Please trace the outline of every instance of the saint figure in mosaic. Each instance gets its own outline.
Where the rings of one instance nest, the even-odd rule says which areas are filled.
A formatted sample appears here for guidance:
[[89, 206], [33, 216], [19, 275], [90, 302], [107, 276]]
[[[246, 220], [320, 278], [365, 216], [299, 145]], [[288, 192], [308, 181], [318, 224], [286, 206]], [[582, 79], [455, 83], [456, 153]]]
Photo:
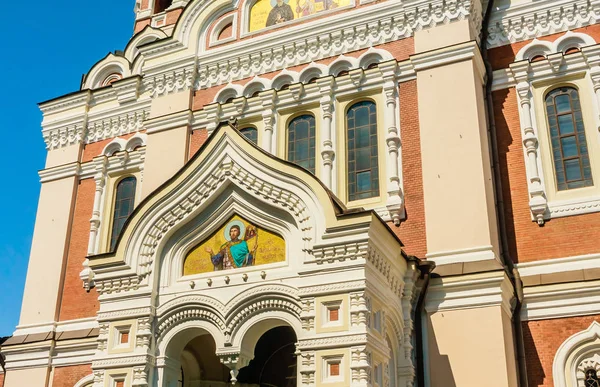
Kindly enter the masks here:
[[[256, 251], [258, 247], [258, 236], [257, 229], [251, 225], [245, 226], [240, 220], [234, 220], [229, 223], [225, 229], [224, 236], [227, 242], [222, 245], [216, 255], [211, 248], [206, 246], [205, 251], [210, 254], [211, 260], [215, 271], [251, 266], [253, 265], [256, 255]], [[249, 241], [253, 242], [252, 250], [249, 247]], [[243, 232], [244, 236], [243, 239], [239, 239]]]
[[276, 0], [276, 4], [273, 7], [268, 16], [266, 24], [267, 27], [277, 24], [283, 23], [294, 19], [294, 14], [292, 9], [289, 4], [288, 4], [283, 0]]

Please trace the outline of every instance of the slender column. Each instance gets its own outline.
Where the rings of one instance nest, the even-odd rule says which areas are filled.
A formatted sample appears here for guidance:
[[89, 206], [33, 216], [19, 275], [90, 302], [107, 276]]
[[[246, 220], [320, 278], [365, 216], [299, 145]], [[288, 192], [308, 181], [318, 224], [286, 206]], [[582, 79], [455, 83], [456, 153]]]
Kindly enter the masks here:
[[273, 154], [273, 133], [275, 120], [274, 116], [275, 100], [276, 96], [274, 90], [270, 90], [265, 92], [260, 93], [260, 97], [262, 101], [263, 110], [262, 114], [264, 126], [262, 146], [264, 150], [268, 152]]
[[220, 352], [222, 353], [216, 353], [222, 363], [230, 369], [231, 381], [232, 386], [238, 385], [237, 382], [237, 378], [240, 369], [248, 365], [252, 356], [248, 356], [241, 353], [235, 353], [233, 352], [227, 353]]
[[538, 166], [538, 138], [532, 123], [531, 100], [530, 85], [526, 78], [526, 71], [519, 71], [515, 78], [519, 81], [516, 88], [519, 98], [520, 119], [523, 139], [522, 139], [526, 154], [526, 166], [530, 198], [529, 204], [531, 212], [539, 225], [544, 225], [544, 215], [547, 209], [547, 202]]
[[322, 145], [321, 154], [323, 162], [322, 168], [321, 179], [328, 189], [333, 189], [333, 163], [335, 156], [335, 152], [332, 140], [333, 101], [332, 96], [333, 77], [326, 77], [328, 78], [319, 79], [318, 84], [322, 97], [320, 100], [320, 104], [322, 116], [321, 121], [321, 133]]
[[401, 171], [399, 165], [401, 146], [399, 131], [397, 124], [398, 94], [396, 74], [395, 76], [397, 65], [395, 62], [388, 62], [380, 65], [384, 80], [384, 85], [383, 89], [385, 100], [384, 120], [386, 129], [387, 159], [387, 190], [388, 196], [387, 203], [387, 207], [391, 217], [395, 225], [399, 225], [403, 214], [403, 195], [401, 185]]
[[106, 172], [107, 158], [103, 156], [95, 161], [96, 173], [94, 177], [96, 185], [92, 216], [90, 220], [91, 227], [90, 228], [90, 234], [88, 246], [88, 255], [94, 255], [97, 251], [97, 241], [101, 223], [101, 206], [103, 194], [106, 182]]

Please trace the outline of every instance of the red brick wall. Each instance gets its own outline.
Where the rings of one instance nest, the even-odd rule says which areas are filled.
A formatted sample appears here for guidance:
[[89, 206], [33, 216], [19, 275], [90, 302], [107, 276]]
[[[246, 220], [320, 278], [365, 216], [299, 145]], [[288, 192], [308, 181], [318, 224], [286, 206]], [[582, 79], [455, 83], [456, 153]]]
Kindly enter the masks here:
[[528, 381], [529, 387], [554, 387], [552, 372], [553, 361], [556, 353], [561, 344], [571, 336], [588, 328], [592, 322], [600, 320], [600, 315], [558, 319], [522, 322], [523, 331]]
[[4, 373], [0, 373], [0, 387], [4, 387], [4, 383], [5, 375]]
[[511, 258], [516, 262], [524, 262], [594, 253], [598, 252], [600, 248], [600, 213], [566, 217], [551, 219], [542, 228], [531, 220], [530, 212], [528, 204], [528, 191], [518, 110], [516, 90], [514, 88], [493, 92], [494, 111], [498, 141], [499, 158], [508, 238]]
[[[99, 156], [106, 145], [113, 141], [115, 137], [88, 144], [86, 144], [83, 151], [82, 162], [86, 162], [91, 161], [95, 157]], [[135, 135], [137, 133], [132, 133], [118, 137], [126, 140]], [[146, 131], [140, 131], [140, 133], [144, 133]]]
[[[494, 48], [488, 51], [490, 62], [494, 70], [508, 67], [509, 64], [514, 62], [516, 55], [520, 49], [531, 42], [533, 40], [528, 40]], [[593, 37], [598, 42], [600, 42], [600, 24], [593, 25], [572, 30], [575, 32], [579, 32], [587, 34]], [[564, 32], [554, 34], [538, 38], [540, 40], [552, 42], [564, 35]]]
[[418, 113], [417, 82], [415, 80], [399, 84], [400, 111], [400, 129], [402, 144], [402, 166], [406, 213], [407, 217], [405, 221], [401, 223], [400, 227], [396, 227], [392, 224], [389, 225], [396, 233], [405, 245], [404, 250], [409, 254], [424, 258], [426, 253], [426, 239], [423, 186], [420, 140], [420, 131]]
[[188, 160], [192, 158], [200, 148], [204, 144], [208, 137], [208, 133], [207, 129], [201, 129], [192, 131], [190, 136], [189, 147]]
[[148, 19], [144, 19], [142, 20], [136, 21], [134, 28], [134, 34], [135, 34], [141, 31], [147, 26], [151, 24], [151, 20], [149, 17]]
[[81, 180], [77, 191], [75, 207], [68, 250], [66, 269], [59, 316], [59, 321], [69, 320], [87, 317], [95, 317], [99, 306], [97, 293], [94, 288], [88, 293], [84, 290], [79, 274], [82, 269], [82, 264], [86, 258], [89, 238], [90, 226], [90, 219], [92, 215], [95, 191], [95, 183], [94, 179]]
[[92, 373], [91, 364], [85, 364], [87, 365], [82, 365], [63, 367], [56, 367], [54, 370], [54, 374], [52, 386], [55, 387], [73, 387], [78, 381]]

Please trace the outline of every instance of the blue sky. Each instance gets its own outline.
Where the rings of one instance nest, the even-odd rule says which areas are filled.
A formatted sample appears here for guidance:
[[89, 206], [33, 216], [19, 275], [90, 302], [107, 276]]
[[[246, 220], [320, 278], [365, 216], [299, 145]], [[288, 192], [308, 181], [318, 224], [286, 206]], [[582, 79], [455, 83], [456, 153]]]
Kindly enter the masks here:
[[41, 114], [36, 103], [78, 90], [82, 74], [88, 71], [92, 65], [111, 51], [122, 50], [133, 33], [134, 16], [133, 11], [135, 0], [76, 1], [68, 0], [34, 0], [19, 3], [19, 7], [11, 6], [10, 17], [5, 17], [0, 26], [3, 43], [0, 49], [0, 74], [4, 75], [0, 89], [0, 128], [3, 146], [0, 155], [1, 186], [0, 199], [0, 336], [11, 335], [18, 323], [40, 186], [37, 172], [44, 167], [46, 150], [41, 134]]

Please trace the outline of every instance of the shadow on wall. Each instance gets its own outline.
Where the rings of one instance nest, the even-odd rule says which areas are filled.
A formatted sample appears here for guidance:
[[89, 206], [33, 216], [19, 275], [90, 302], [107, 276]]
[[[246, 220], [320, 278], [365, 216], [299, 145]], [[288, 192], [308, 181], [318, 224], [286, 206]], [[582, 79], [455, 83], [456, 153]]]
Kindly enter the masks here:
[[[529, 387], [546, 386], [544, 385], [552, 386], [551, 375], [546, 380], [546, 375], [544, 371], [544, 368], [539, 357], [539, 352], [528, 324], [524, 321], [521, 326], [522, 326], [523, 337], [525, 352], [526, 364], [528, 383]], [[543, 383], [547, 382], [547, 384]]]
[[[513, 205], [511, 193], [512, 192], [509, 175], [509, 163], [508, 159], [514, 140], [510, 131], [509, 124], [507, 118], [516, 120], [516, 125], [519, 126], [518, 102], [516, 100], [516, 92], [513, 91], [513, 95], [509, 95], [509, 89], [494, 91], [492, 96], [494, 109], [494, 117], [496, 129], [498, 153], [498, 166], [501, 177], [502, 193], [504, 208], [504, 215], [506, 227], [506, 234], [509, 252], [513, 262], [518, 263], [518, 253], [516, 243], [515, 222], [513, 210]], [[520, 144], [516, 144], [512, 151], [519, 151], [522, 160], [522, 153]]]
[[427, 337], [427, 351], [426, 351], [428, 358], [430, 387], [457, 387], [449, 359], [448, 355], [439, 353], [440, 352], [435, 333], [432, 327], [430, 317], [428, 314], [427, 319], [428, 330]]

